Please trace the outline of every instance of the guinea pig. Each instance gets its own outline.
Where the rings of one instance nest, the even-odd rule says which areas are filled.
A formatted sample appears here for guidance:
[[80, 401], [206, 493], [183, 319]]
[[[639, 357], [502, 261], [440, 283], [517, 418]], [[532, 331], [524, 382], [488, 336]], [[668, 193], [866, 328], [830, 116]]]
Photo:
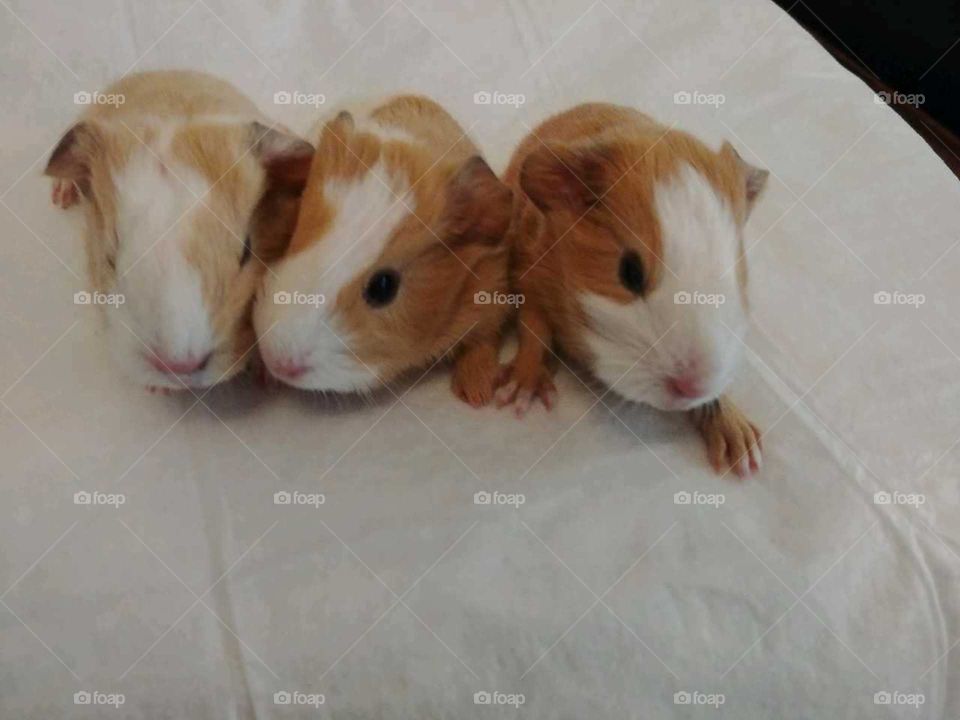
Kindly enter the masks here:
[[130, 376], [150, 389], [171, 390], [207, 387], [231, 377], [244, 368], [255, 341], [251, 318], [252, 302], [268, 261], [281, 255], [291, 235], [313, 148], [308, 142], [273, 126], [247, 97], [223, 80], [199, 72], [165, 71], [128, 75], [94, 96], [87, 110], [62, 138], [50, 157], [44, 173], [54, 178], [52, 201], [63, 209], [79, 202], [85, 211], [85, 246], [90, 282], [96, 294], [122, 299], [103, 306], [109, 351]]
[[719, 471], [730, 467], [742, 476], [760, 468], [760, 433], [722, 393], [736, 369], [748, 325], [747, 272], [743, 240], [744, 226], [769, 174], [744, 162], [728, 142], [715, 152], [689, 134], [664, 127], [634, 109], [608, 104], [584, 104], [547, 119], [521, 142], [508, 167], [504, 180], [520, 197], [510, 233], [512, 286], [525, 300], [518, 311], [518, 350], [497, 391], [498, 405], [512, 404], [521, 416], [536, 397], [549, 406], [555, 391], [546, 357], [555, 347], [623, 397], [669, 411], [689, 411], [707, 443], [710, 462]]
[[512, 193], [491, 170], [461, 126], [437, 103], [424, 97], [406, 95], [391, 99], [364, 113], [343, 111], [321, 127], [296, 226], [285, 257], [271, 268], [255, 305], [254, 322], [262, 355], [270, 373], [293, 387], [338, 393], [367, 393], [408, 371], [427, 367], [447, 356], [453, 357], [453, 391], [475, 407], [492, 400], [499, 368], [499, 332], [508, 313], [508, 254], [504, 238], [511, 219]]

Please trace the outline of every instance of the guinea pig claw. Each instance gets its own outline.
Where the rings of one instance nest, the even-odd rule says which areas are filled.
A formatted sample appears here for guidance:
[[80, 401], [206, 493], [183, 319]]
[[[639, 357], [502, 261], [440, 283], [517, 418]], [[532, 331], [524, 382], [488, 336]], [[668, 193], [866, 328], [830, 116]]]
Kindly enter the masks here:
[[706, 444], [710, 464], [719, 475], [730, 471], [740, 478], [746, 478], [759, 471], [762, 461], [760, 431], [726, 398], [722, 396], [718, 400], [703, 408], [692, 411], [694, 420]]
[[174, 392], [170, 388], [158, 386], [147, 386], [146, 389], [151, 394], [158, 394], [164, 396], [170, 396]]
[[530, 409], [532, 399], [534, 395], [532, 390], [525, 388], [518, 391], [515, 403], [515, 415], [518, 419], [522, 419]]
[[524, 417], [531, 407], [535, 399], [539, 399], [548, 411], [555, 405], [557, 392], [547, 369], [541, 369], [532, 381], [525, 380], [509, 379], [514, 373], [514, 369], [511, 365], [501, 369], [501, 374], [498, 380], [500, 386], [494, 395], [498, 409], [510, 404], [515, 404], [515, 415], [519, 418]]
[[53, 182], [51, 198], [54, 205], [63, 209], [67, 209], [78, 202], [79, 198], [79, 192], [77, 187], [72, 180], [57, 179]]
[[516, 399], [519, 388], [517, 381], [510, 381], [510, 382], [498, 388], [495, 394], [496, 403], [498, 408], [501, 408], [512, 403]]
[[750, 474], [750, 467], [748, 459], [745, 455], [744, 457], [741, 457], [736, 466], [736, 473], [739, 477], [744, 478], [748, 477]]

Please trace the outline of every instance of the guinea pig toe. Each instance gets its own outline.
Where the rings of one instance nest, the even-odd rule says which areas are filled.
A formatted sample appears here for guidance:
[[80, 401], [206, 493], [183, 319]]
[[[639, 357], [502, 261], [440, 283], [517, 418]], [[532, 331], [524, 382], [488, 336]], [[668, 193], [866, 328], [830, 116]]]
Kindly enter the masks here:
[[51, 198], [54, 205], [63, 209], [67, 209], [76, 203], [79, 199], [79, 192], [74, 182], [70, 180], [58, 179], [53, 182]]
[[517, 381], [513, 380], [501, 385], [496, 391], [495, 396], [497, 407], [501, 408], [514, 402], [517, 397], [519, 388]]
[[739, 459], [736, 464], [736, 473], [739, 477], [744, 478], [750, 475], [750, 468], [749, 461], [747, 455], [745, 455]]
[[759, 445], [759, 436], [757, 436], [758, 443], [751, 446], [749, 450], [749, 459], [750, 469], [753, 473], [759, 471], [762, 465], [762, 458], [761, 449]]
[[549, 412], [555, 405], [557, 400], [558, 392], [554, 384], [551, 379], [547, 378], [541, 384], [539, 391], [539, 396], [545, 407]]
[[464, 402], [475, 408], [479, 408], [485, 406], [493, 399], [495, 391], [495, 377], [488, 373], [482, 373], [462, 368], [456, 368], [451, 381], [451, 387], [454, 394]]
[[481, 388], [472, 387], [459, 381], [457, 377], [452, 382], [452, 389], [455, 395], [462, 401], [474, 408], [479, 408], [486, 404], [490, 398], [485, 396]]
[[522, 419], [529, 410], [535, 393], [532, 389], [524, 387], [518, 390], [514, 404], [514, 411], [515, 415], [518, 419]]
[[718, 432], [713, 432], [706, 437], [708, 456], [709, 461], [715, 472], [721, 473], [729, 468], [729, 463], [727, 459], [727, 443], [722, 433]]

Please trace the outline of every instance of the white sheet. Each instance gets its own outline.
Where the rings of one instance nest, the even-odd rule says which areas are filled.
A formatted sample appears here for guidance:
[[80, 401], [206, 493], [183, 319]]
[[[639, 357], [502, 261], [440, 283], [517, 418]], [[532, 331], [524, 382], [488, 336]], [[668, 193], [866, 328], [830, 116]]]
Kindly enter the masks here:
[[[959, 650], [960, 325], [958, 309], [960, 194], [956, 181], [918, 136], [769, 1], [714, 4], [695, 0], [448, 3], [441, 0], [286, 2], [62, 3], [8, 0], [0, 10], [2, 122], [2, 365], [0, 552], [0, 717], [103, 717], [158, 718], [380, 717], [683, 718], [955, 718], [960, 715]], [[51, 147], [76, 113], [73, 93], [97, 88], [128, 68], [198, 67], [230, 78], [279, 119], [305, 130], [317, 113], [310, 107], [272, 104], [278, 90], [325, 94], [329, 110], [341, 99], [409, 89], [429, 93], [452, 110], [500, 168], [529, 125], [572, 103], [594, 98], [629, 103], [716, 142], [728, 137], [751, 160], [772, 169], [771, 185], [749, 226], [754, 321], [748, 358], [731, 394], [766, 432], [762, 475], [743, 484], [710, 473], [699, 441], [682, 420], [596, 396], [568, 372], [560, 374], [560, 408], [519, 422], [492, 409], [475, 412], [451, 398], [444, 369], [372, 406], [332, 409], [309, 396], [236, 384], [203, 398], [150, 396], [116, 376], [102, 345], [93, 309], [70, 302], [83, 285], [77, 214], [53, 210], [40, 171]], [[118, 509], [74, 505], [75, 491], [123, 492], [126, 502]], [[523, 493], [521, 508], [473, 505], [475, 491]], [[324, 493], [320, 508], [274, 505], [275, 491]], [[525, 94], [523, 106], [474, 105], [473, 94], [481, 90]], [[474, 705], [474, 692], [522, 693], [522, 708]], [[875, 305], [877, 290], [925, 294], [921, 307]], [[77, 691], [124, 694], [122, 708], [73, 704]], [[324, 694], [321, 708], [274, 704], [277, 691]], [[674, 104], [677, 91], [725, 94], [721, 107]], [[674, 504], [680, 491], [724, 494], [721, 507]], [[922, 506], [874, 503], [880, 490], [924, 494]], [[677, 692], [724, 695], [719, 709], [675, 703]], [[877, 692], [899, 693], [890, 705], [874, 703]]]

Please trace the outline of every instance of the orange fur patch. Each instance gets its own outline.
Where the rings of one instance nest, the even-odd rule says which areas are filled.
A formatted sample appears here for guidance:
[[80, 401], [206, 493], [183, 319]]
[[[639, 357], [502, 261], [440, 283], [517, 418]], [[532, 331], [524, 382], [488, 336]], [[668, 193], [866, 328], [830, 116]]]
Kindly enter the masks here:
[[[507, 288], [507, 254], [502, 238], [510, 219], [511, 194], [482, 161], [471, 160], [480, 153], [453, 118], [432, 100], [415, 96], [400, 96], [381, 105], [369, 116], [382, 127], [401, 131], [414, 139], [414, 143], [369, 131], [344, 112], [323, 127], [303, 197], [301, 211], [288, 253], [291, 258], [323, 241], [340, 212], [329, 192], [329, 184], [361, 183], [375, 173], [390, 188], [409, 188], [405, 216], [393, 229], [378, 259], [364, 272], [341, 288], [335, 300], [335, 309], [352, 342], [351, 349], [367, 367], [377, 367], [383, 379], [389, 379], [406, 370], [426, 365], [459, 345], [497, 334], [508, 309], [502, 306], [477, 304], [472, 300], [477, 292], [505, 292]], [[389, 268], [401, 274], [400, 293], [390, 306], [374, 309], [365, 302], [363, 292], [372, 271]]]

